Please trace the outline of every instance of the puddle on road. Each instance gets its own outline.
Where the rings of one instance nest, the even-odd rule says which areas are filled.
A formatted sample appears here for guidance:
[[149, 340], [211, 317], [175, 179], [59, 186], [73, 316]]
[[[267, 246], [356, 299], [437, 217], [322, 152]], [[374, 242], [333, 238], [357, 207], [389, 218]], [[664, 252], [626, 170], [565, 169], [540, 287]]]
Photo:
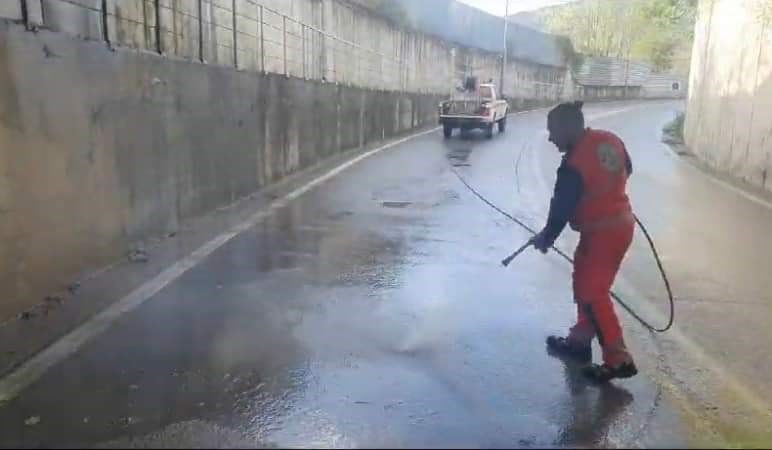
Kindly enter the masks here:
[[411, 203], [413, 202], [401, 201], [384, 201], [383, 203], [382, 201], [382, 206], [388, 208], [405, 208], [413, 204]]
[[463, 148], [456, 148], [449, 151], [447, 156], [449, 160], [454, 161], [461, 163], [466, 162], [473, 149], [465, 147]]
[[460, 148], [453, 148], [449, 149], [446, 156], [450, 163], [454, 167], [471, 167], [471, 164], [468, 163], [468, 159], [472, 151], [472, 148], [466, 147], [462, 147]]

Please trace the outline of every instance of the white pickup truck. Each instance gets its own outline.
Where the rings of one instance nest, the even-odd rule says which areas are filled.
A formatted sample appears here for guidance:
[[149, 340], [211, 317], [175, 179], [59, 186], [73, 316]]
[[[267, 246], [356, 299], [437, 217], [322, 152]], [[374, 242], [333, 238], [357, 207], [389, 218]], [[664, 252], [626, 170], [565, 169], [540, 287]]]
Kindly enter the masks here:
[[443, 127], [445, 138], [451, 138], [454, 129], [468, 130], [475, 129], [483, 129], [488, 139], [493, 138], [493, 126], [498, 123], [499, 133], [505, 132], [507, 115], [509, 111], [509, 106], [506, 100], [498, 99], [496, 89], [493, 84], [481, 84], [473, 90], [467, 90], [456, 94], [448, 100], [443, 102], [439, 105], [439, 122]]

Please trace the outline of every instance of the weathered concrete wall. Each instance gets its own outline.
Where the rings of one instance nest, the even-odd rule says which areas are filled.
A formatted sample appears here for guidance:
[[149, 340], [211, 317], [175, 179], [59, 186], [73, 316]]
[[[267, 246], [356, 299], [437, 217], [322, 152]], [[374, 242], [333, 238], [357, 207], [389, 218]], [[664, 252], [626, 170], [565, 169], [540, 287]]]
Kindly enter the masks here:
[[772, 188], [767, 178], [772, 164], [770, 157], [772, 147], [772, 28], [761, 19], [758, 8], [764, 0], [702, 0], [699, 6], [691, 68], [685, 134], [687, 144], [693, 152], [713, 167], [730, 173], [757, 186]]
[[[404, 9], [409, 25], [423, 32], [455, 44], [499, 54], [504, 53], [504, 41], [503, 37], [504, 21], [503, 17], [493, 15], [456, 0], [390, 0]], [[554, 35], [520, 25], [510, 20], [508, 25], [507, 48], [511, 60], [528, 61], [546, 66], [563, 67], [565, 63], [568, 38]], [[350, 0], [361, 4], [363, 0]]]
[[[535, 103], [557, 102], [558, 100], [572, 98], [573, 92], [573, 82], [569, 69], [542, 65], [527, 61], [517, 60], [510, 60], [507, 64], [503, 87], [499, 89], [515, 108]], [[467, 74], [477, 76], [480, 81], [492, 80], [497, 86], [500, 81], [501, 69], [501, 55], [461, 47], [453, 50], [452, 55], [453, 67], [450, 85], [454, 87], [460, 85]]]
[[174, 60], [151, 54], [124, 50], [110, 51], [102, 43], [63, 38], [61, 34], [45, 31], [29, 34], [22, 26], [0, 22], [0, 300], [0, 321], [64, 286], [83, 269], [98, 267], [123, 256], [131, 242], [175, 230], [183, 220], [231, 202], [281, 178], [342, 151], [435, 122], [438, 96], [370, 90], [331, 84]]
[[[468, 73], [499, 82], [501, 55], [488, 49], [471, 48], [444, 40], [440, 37], [398, 27], [367, 9], [349, 1], [337, 0], [6, 0], [6, 17], [19, 20], [22, 16], [20, 4], [39, 6], [37, 25], [92, 40], [105, 40], [115, 47], [124, 47], [160, 53], [172, 57], [234, 67], [244, 70], [285, 74], [299, 78], [321, 80], [355, 86], [404, 92], [447, 93]], [[541, 51], [524, 51], [534, 46], [531, 37], [512, 34], [512, 50], [504, 92], [514, 100], [558, 100], [564, 91], [567, 70], [554, 42]], [[542, 42], [553, 42], [540, 34]]]

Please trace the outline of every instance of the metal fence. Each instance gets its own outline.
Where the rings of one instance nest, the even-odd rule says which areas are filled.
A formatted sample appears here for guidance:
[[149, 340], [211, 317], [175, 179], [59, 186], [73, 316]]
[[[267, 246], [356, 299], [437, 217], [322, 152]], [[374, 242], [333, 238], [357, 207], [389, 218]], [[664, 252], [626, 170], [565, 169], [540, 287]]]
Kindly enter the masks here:
[[276, 73], [307, 79], [315, 79], [389, 90], [426, 90], [430, 84], [416, 78], [420, 71], [408, 75], [409, 65], [396, 55], [375, 50], [332, 34], [251, 0], [0, 0], [0, 17], [26, 21], [31, 27], [43, 27], [94, 40], [104, 40], [111, 45], [156, 52], [164, 55], [215, 64], [228, 65], [244, 70]]
[[[416, 33], [402, 32], [358, 13], [340, 2], [335, 2], [330, 24], [325, 29], [338, 31], [338, 36], [310, 23], [318, 20], [303, 21], [268, 7], [256, 0], [0, 0], [0, 17], [26, 21], [29, 27], [43, 27], [93, 40], [103, 40], [112, 46], [126, 47], [194, 61], [235, 67], [239, 70], [276, 73], [299, 78], [320, 80], [377, 89], [417, 92], [449, 92], [456, 82], [454, 51], [445, 43]], [[505, 94], [531, 98], [554, 97], [562, 84], [542, 81], [534, 74], [517, 78], [513, 73], [504, 89]], [[500, 59], [496, 55], [481, 53], [477, 57], [485, 75], [498, 80]], [[313, 14], [314, 5], [320, 8], [322, 3], [309, 1], [304, 14]]]

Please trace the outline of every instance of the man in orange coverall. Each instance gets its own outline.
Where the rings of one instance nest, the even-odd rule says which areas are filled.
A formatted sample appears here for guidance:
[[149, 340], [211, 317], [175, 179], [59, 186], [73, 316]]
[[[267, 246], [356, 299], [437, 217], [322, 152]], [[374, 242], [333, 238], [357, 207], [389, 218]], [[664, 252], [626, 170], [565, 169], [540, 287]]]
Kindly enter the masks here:
[[603, 351], [603, 365], [587, 365], [585, 374], [596, 381], [605, 382], [615, 378], [628, 378], [637, 374], [637, 368], [625, 345], [622, 330], [610, 297], [610, 290], [623, 259], [632, 241], [635, 225], [633, 213], [626, 191], [626, 182], [632, 171], [632, 165], [624, 144], [620, 138], [610, 132], [585, 128], [581, 102], [559, 104], [548, 115], [549, 139], [564, 156], [558, 174], [547, 223], [543, 230], [532, 239], [532, 244], [543, 253], [547, 252], [568, 223], [581, 234], [574, 258], [573, 291], [578, 313], [577, 322], [566, 337], [550, 336], [547, 340], [548, 349], [554, 353], [575, 358], [586, 363], [592, 362], [591, 341], [597, 336]]

